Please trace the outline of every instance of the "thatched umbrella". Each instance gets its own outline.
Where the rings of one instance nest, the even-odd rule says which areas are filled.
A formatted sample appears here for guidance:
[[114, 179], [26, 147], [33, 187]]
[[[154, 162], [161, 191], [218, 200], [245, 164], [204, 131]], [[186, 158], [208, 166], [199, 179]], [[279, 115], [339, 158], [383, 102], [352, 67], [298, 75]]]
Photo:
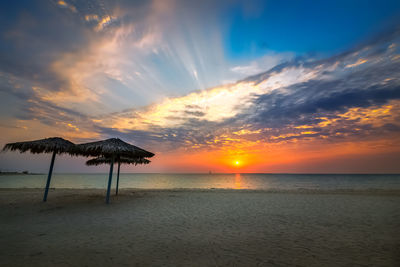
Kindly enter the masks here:
[[[138, 165], [139, 164], [149, 164], [150, 160], [143, 158], [134, 158], [122, 157], [118, 157], [114, 160], [119, 163], [118, 164], [117, 178], [116, 189], [116, 195], [118, 195], [119, 182], [120, 168], [121, 163]], [[90, 166], [92, 165], [109, 164], [111, 163], [111, 158], [99, 157], [86, 161], [86, 165]]]
[[117, 157], [142, 158], [148, 158], [154, 156], [154, 154], [145, 150], [135, 146], [127, 143], [117, 138], [113, 138], [105, 140], [81, 144], [74, 147], [73, 154], [77, 155], [88, 156], [102, 156], [106, 158], [110, 158], [110, 168], [106, 199], [106, 203], [109, 204], [109, 198], [112, 179], [113, 168], [114, 162]]
[[9, 143], [4, 146], [3, 151], [11, 150], [12, 151], [18, 150], [22, 153], [29, 151], [34, 154], [43, 153], [52, 153], [51, 163], [46, 184], [43, 200], [45, 202], [47, 201], [47, 197], [51, 179], [56, 154], [69, 153], [71, 152], [71, 150], [75, 145], [71, 142], [62, 138], [58, 137], [48, 138], [39, 140], [13, 143]]

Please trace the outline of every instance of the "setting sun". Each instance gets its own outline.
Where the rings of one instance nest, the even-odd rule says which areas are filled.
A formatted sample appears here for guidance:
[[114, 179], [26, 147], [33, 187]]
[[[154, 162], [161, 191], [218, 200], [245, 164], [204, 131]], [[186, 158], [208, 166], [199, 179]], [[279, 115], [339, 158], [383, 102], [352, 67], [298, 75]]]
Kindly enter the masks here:
[[239, 165], [241, 163], [239, 161], [235, 161], [235, 165]]

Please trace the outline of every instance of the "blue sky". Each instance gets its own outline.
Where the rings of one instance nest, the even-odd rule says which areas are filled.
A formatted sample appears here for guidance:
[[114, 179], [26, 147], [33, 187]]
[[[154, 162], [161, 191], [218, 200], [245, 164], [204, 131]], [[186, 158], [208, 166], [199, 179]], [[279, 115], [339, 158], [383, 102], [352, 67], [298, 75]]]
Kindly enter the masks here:
[[226, 12], [221, 19], [231, 21], [225, 40], [225, 46], [227, 53], [232, 60], [239, 59], [246, 60], [262, 56], [270, 50], [278, 52], [285, 52], [290, 51], [300, 55], [306, 53], [314, 53], [325, 56], [341, 52], [386, 29], [396, 23], [396, 19], [400, 14], [400, 1], [256, 1], [247, 13], [243, 7], [245, 3], [240, 4]]
[[[114, 137], [119, 137], [156, 153], [153, 163], [139, 171], [231, 171], [231, 163], [241, 160], [242, 171], [271, 172], [318, 172], [337, 162], [339, 171], [360, 172], [360, 167], [352, 168], [344, 158], [354, 158], [359, 166], [367, 162], [377, 162], [368, 172], [391, 172], [400, 170], [394, 162], [400, 157], [399, 126], [400, 51], [400, 1], [189, 1], [169, 0], [161, 1], [47, 0], [43, 1], [2, 1], [0, 9], [0, 114], [1, 145], [9, 142], [60, 136], [78, 143]], [[1, 153], [0, 169], [19, 169], [16, 161], [21, 155]], [[47, 164], [43, 157], [24, 156], [36, 172]], [[77, 170], [88, 170], [80, 161], [74, 161]], [[177, 154], [186, 156], [177, 162], [169, 159]], [[60, 170], [69, 170], [68, 164], [59, 165]], [[309, 165], [320, 160], [321, 164]]]

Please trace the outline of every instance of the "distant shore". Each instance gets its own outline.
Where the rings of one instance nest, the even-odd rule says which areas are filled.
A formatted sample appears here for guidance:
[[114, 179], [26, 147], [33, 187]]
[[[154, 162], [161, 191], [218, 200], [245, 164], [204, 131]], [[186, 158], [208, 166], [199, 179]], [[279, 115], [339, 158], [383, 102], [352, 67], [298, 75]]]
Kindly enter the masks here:
[[43, 189], [0, 189], [0, 220], [2, 224], [0, 231], [0, 262], [6, 266], [191, 266], [352, 266], [360, 265], [371, 266], [398, 266], [400, 262], [400, 240], [397, 234], [400, 230], [400, 194], [360, 193], [343, 192], [339, 194], [296, 192], [267, 192], [260, 190], [233, 190], [209, 189], [189, 190], [185, 189], [153, 190], [121, 189], [119, 196], [113, 196], [110, 206], [104, 203], [105, 189], [58, 189], [50, 191], [47, 204], [42, 202]]
[[4, 172], [0, 171], [0, 175], [5, 175], [3, 176], [10, 175], [44, 175], [44, 173], [32, 173], [27, 171], [19, 172]]

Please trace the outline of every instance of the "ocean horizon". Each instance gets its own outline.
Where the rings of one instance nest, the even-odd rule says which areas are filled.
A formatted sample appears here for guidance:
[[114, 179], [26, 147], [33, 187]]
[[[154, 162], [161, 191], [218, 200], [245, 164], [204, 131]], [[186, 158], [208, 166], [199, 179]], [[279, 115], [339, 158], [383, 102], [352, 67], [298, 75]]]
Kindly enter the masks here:
[[[324, 190], [400, 190], [400, 174], [327, 174], [305, 173], [202, 173], [120, 173], [120, 179], [119, 188], [156, 189], [232, 189], [269, 190], [276, 191], [287, 190]], [[54, 173], [50, 187], [54, 188], [77, 189], [102, 189], [107, 187], [108, 177], [108, 173]], [[48, 174], [17, 174], [4, 174], [0, 175], [0, 188], [44, 188]], [[117, 175], [114, 172], [112, 183], [115, 188]]]

